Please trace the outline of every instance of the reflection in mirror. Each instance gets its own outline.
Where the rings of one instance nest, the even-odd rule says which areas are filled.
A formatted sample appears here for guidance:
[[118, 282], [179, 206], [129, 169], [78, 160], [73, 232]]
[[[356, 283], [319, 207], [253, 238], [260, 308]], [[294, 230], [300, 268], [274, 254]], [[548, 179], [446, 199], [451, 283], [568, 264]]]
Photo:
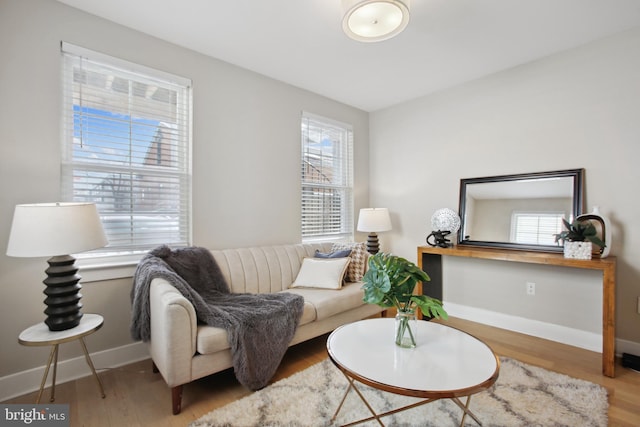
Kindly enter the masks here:
[[562, 251], [562, 247], [556, 244], [554, 235], [563, 230], [562, 219], [572, 220], [583, 212], [583, 169], [558, 171], [465, 179], [461, 179], [460, 192], [460, 207], [461, 227], [458, 240], [459, 244], [557, 252]]

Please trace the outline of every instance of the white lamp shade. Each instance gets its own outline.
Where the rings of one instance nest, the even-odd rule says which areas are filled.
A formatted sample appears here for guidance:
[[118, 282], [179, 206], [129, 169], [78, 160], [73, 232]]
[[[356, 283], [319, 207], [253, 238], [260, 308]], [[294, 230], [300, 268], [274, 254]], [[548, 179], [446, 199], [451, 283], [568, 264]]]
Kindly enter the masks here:
[[360, 41], [367, 42], [372, 42], [385, 40], [393, 37], [403, 31], [409, 21], [409, 0], [343, 0], [342, 3], [344, 11], [343, 24], [343, 29], [350, 38]]
[[7, 256], [22, 257], [60, 256], [96, 249], [108, 244], [95, 204], [89, 203], [41, 203], [39, 204], [30, 204], [16, 205], [7, 250]]
[[389, 212], [387, 208], [366, 208], [360, 210], [357, 228], [358, 231], [369, 232], [378, 232], [387, 231], [392, 229]]

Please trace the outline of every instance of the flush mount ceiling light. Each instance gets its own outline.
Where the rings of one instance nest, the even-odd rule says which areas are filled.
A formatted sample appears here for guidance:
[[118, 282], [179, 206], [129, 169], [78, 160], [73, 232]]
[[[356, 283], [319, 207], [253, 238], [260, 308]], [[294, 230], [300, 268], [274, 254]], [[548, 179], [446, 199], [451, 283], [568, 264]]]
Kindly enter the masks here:
[[409, 22], [409, 0], [342, 0], [344, 12], [343, 23], [343, 29], [348, 36], [353, 39], [364, 42], [373, 42], [385, 40], [393, 37], [402, 32]]

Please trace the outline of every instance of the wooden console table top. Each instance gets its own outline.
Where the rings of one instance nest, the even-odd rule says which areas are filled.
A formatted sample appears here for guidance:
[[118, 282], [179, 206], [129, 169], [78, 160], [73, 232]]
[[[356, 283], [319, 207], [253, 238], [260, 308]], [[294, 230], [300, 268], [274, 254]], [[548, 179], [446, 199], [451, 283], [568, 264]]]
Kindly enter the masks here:
[[496, 260], [540, 264], [554, 265], [587, 269], [591, 269], [602, 270], [616, 267], [616, 258], [612, 256], [603, 259], [597, 258], [589, 260], [581, 260], [564, 258], [563, 253], [548, 253], [542, 252], [513, 250], [465, 246], [460, 245], [449, 248], [445, 248], [426, 246], [418, 246], [418, 253], [425, 253], [438, 254], [442, 255]]
[[604, 376], [615, 377], [615, 298], [617, 257], [610, 256], [606, 258], [596, 258], [589, 260], [565, 259], [562, 253], [551, 253], [465, 246], [460, 245], [449, 248], [445, 248], [426, 246], [418, 246], [418, 266], [423, 269], [423, 256], [452, 256], [514, 262], [548, 265], [603, 271], [603, 338], [602, 367]]

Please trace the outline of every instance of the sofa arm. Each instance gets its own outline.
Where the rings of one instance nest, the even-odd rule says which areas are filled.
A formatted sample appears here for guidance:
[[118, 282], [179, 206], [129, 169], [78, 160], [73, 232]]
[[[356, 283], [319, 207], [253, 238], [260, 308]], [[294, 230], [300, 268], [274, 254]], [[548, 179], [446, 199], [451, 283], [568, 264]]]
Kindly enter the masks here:
[[192, 359], [196, 351], [197, 320], [195, 310], [191, 303], [174, 287], [163, 279], [155, 278], [150, 285], [150, 303], [151, 329], [150, 352], [154, 363], [169, 386], [172, 387], [187, 383], [192, 380]]

